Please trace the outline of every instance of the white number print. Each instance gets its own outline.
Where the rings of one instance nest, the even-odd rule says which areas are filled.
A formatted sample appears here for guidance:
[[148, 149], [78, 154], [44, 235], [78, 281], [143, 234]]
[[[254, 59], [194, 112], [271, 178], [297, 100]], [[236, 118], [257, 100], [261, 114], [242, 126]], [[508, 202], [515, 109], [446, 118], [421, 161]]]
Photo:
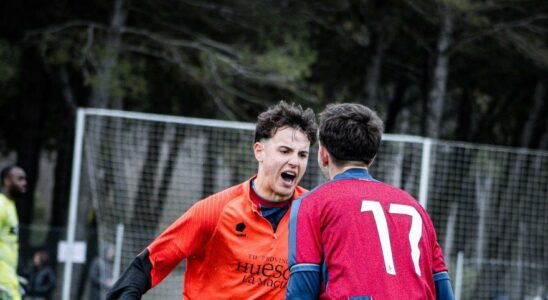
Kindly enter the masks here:
[[[390, 239], [386, 217], [381, 205], [378, 201], [362, 200], [361, 212], [367, 212], [371, 211], [377, 227], [386, 270], [387, 274], [396, 275], [396, 270], [394, 264]], [[411, 249], [411, 256], [416, 273], [421, 277], [421, 271], [419, 265], [420, 254], [419, 243], [422, 233], [422, 219], [416, 209], [409, 205], [391, 204], [389, 208], [389, 214], [401, 214], [411, 216], [411, 227], [409, 233], [409, 241]]]

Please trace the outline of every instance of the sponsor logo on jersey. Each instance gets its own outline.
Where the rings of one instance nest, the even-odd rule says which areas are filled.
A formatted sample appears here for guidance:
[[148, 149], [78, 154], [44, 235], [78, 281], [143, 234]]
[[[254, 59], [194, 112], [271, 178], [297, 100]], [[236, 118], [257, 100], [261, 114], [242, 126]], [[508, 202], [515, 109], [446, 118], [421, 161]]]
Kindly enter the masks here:
[[[287, 282], [290, 272], [286, 265], [275, 262], [277, 261], [258, 263], [260, 262], [255, 263], [243, 262], [238, 261], [236, 267], [236, 271], [243, 274], [242, 282], [249, 284], [274, 288], [285, 289], [287, 286]], [[271, 260], [277, 260], [273, 256]]]
[[236, 224], [235, 229], [237, 233], [236, 232], [236, 236], [241, 237], [245, 237], [246, 235], [246, 234], [242, 232], [246, 229], [246, 227], [245, 223], [241, 222], [241, 223]]

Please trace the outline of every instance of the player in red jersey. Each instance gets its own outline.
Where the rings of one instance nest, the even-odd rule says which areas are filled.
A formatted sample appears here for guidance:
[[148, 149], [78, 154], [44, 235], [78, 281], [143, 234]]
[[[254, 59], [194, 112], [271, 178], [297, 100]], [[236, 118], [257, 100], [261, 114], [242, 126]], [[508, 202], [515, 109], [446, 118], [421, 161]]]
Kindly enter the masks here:
[[365, 106], [357, 104], [336, 104], [328, 106], [320, 116], [320, 123], [318, 164], [330, 181], [316, 188], [295, 201], [291, 209], [290, 226], [289, 266], [291, 274], [287, 290], [287, 299], [371, 299], [376, 300], [391, 299], [454, 299], [445, 264], [432, 222], [425, 210], [408, 194], [396, 188], [372, 179], [367, 170], [377, 153], [383, 130], [383, 123], [376, 114]]
[[259, 115], [255, 133], [254, 153], [258, 163], [257, 175], [242, 183], [215, 194], [196, 203], [148, 246], [142, 253], [138, 255], [109, 292], [106, 299], [139, 299], [149, 289], [155, 286], [167, 276], [183, 259], [187, 259], [182, 299], [283, 299], [289, 276], [287, 261], [289, 207], [292, 201], [305, 192], [298, 184], [306, 170], [310, 145], [316, 142], [317, 127], [314, 114], [310, 109], [303, 110], [300, 106], [288, 105], [283, 101]]

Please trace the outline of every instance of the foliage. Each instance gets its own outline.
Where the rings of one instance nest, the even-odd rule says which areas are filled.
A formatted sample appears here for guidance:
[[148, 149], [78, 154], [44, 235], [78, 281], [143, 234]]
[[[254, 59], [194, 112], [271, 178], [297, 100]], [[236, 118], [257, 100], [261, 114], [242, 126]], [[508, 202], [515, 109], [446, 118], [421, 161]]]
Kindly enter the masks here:
[[[548, 122], [544, 116], [548, 111], [545, 88], [548, 71], [548, 3], [538, 0], [471, 1], [467, 0], [388, 1], [322, 0], [317, 1], [225, 0], [206, 1], [184, 0], [159, 1], [141, 0], [100, 1], [87, 3], [61, 2], [20, 3], [7, 1], [2, 4], [2, 15], [5, 25], [0, 32], [0, 109], [3, 115], [0, 133], [0, 146], [4, 151], [15, 150], [20, 158], [24, 149], [46, 150], [62, 154], [57, 163], [69, 164], [75, 107], [81, 106], [101, 107], [180, 115], [252, 121], [260, 111], [281, 99], [298, 102], [319, 112], [326, 103], [345, 101], [360, 102], [375, 108], [386, 121], [388, 132], [425, 135], [428, 131], [426, 120], [432, 108], [429, 94], [436, 85], [435, 68], [440, 55], [447, 55], [447, 88], [442, 96], [440, 138], [548, 149]], [[448, 15], [453, 18], [446, 51], [439, 52], [442, 30]], [[32, 130], [25, 141], [12, 130], [15, 121]], [[60, 207], [65, 204], [67, 181], [57, 190]]]
[[17, 95], [17, 82], [19, 79], [19, 74], [17, 66], [20, 55], [20, 51], [17, 47], [12, 47], [7, 43], [0, 40], [0, 90], [2, 91], [0, 94], [0, 111], [3, 111], [0, 130], [0, 151], [4, 152], [8, 150], [6, 139], [9, 139], [11, 135], [11, 128], [10, 124], [13, 124], [14, 118], [13, 113], [10, 113], [13, 109]]

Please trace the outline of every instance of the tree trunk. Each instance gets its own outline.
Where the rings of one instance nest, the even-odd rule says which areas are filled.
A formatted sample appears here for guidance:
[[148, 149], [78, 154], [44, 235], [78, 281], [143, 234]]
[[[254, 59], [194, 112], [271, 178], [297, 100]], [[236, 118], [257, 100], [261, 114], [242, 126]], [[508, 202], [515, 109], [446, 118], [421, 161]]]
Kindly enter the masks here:
[[473, 97], [470, 92], [471, 88], [465, 87], [462, 92], [462, 96], [460, 98], [460, 102], [458, 110], [457, 124], [456, 131], [456, 139], [462, 141], [471, 141], [477, 128], [476, 123], [474, 120], [474, 112], [472, 107]]
[[205, 198], [213, 194], [214, 190], [216, 171], [215, 163], [217, 156], [214, 152], [214, 147], [213, 140], [210, 136], [212, 133], [205, 131], [205, 156], [202, 174], [202, 198]]
[[153, 212], [153, 216], [159, 220], [163, 210], [164, 206], [172, 180], [173, 173], [177, 164], [177, 158], [180, 153], [179, 151], [184, 141], [185, 127], [180, 124], [174, 124], [174, 129], [169, 131], [174, 133], [173, 139], [171, 140], [167, 155], [166, 162], [163, 164], [164, 166], [162, 174], [162, 178], [158, 189], [153, 200], [158, 201]]
[[[21, 62], [21, 75], [22, 81], [20, 102], [17, 114], [17, 121], [13, 129], [21, 133], [16, 142], [17, 164], [25, 170], [27, 177], [27, 193], [20, 199], [16, 203], [20, 223], [26, 225], [32, 224], [33, 218], [34, 195], [39, 172], [39, 166], [44, 137], [44, 130], [48, 115], [47, 110], [51, 98], [48, 86], [48, 81], [39, 55], [37, 49], [31, 47], [23, 51]], [[20, 247], [21, 259], [24, 261], [29, 255], [30, 231], [22, 231], [20, 237]]]
[[366, 96], [365, 98], [368, 104], [370, 105], [374, 103], [380, 103], [381, 101], [379, 92], [381, 77], [382, 62], [383, 62], [385, 47], [385, 41], [382, 32], [378, 32], [376, 40], [375, 50], [369, 66], [367, 69], [366, 76], [365, 92]]
[[[96, 75], [99, 83], [92, 87], [89, 103], [91, 107], [120, 109], [123, 107], [122, 96], [112, 94], [112, 86], [116, 86], [117, 82], [112, 82], [117, 79], [114, 76], [114, 69], [118, 63], [119, 50], [121, 43], [121, 30], [126, 20], [127, 14], [127, 8], [124, 0], [115, 0], [114, 4], [114, 8], [109, 31], [107, 35], [104, 47], [104, 52], [99, 54], [96, 65], [94, 64]], [[88, 230], [97, 228], [90, 228], [88, 219], [86, 217], [89, 213], [91, 205], [90, 201], [83, 201], [86, 203], [79, 203], [77, 222], [77, 238], [85, 238], [89, 236]], [[73, 286], [82, 286], [82, 282], [87, 280], [82, 268], [76, 267], [73, 276]], [[118, 199], [121, 195], [120, 186], [114, 182], [103, 182], [106, 188], [112, 188], [114, 192], [114, 197]], [[117, 169], [111, 170], [108, 168], [104, 171], [109, 174], [105, 176], [106, 180], [114, 178], [120, 178], [116, 173], [122, 171]], [[120, 120], [114, 120], [111, 122], [113, 127], [118, 128], [121, 122]], [[105, 129], [104, 123], [99, 121], [98, 128]], [[88, 242], [88, 252], [91, 246]], [[70, 295], [74, 296], [74, 290]]]
[[386, 118], [385, 127], [385, 132], [395, 132], [396, 129], [399, 132], [406, 133], [409, 128], [396, 128], [396, 121], [398, 120], [398, 116], [400, 112], [406, 109], [404, 102], [407, 91], [407, 84], [401, 75], [397, 81], [395, 87], [394, 95], [390, 101], [388, 105], [388, 110]]
[[528, 114], [527, 115], [529, 116], [522, 128], [523, 129], [520, 135], [521, 137], [519, 145], [521, 147], [527, 148], [531, 146], [532, 142], [533, 133], [538, 121], [543, 114], [542, 109], [543, 104], [544, 106], [546, 87], [546, 80], [541, 79], [537, 83], [534, 94], [533, 99], [533, 105]]
[[[51, 217], [49, 221], [50, 226], [47, 239], [48, 245], [52, 246], [63, 238], [61, 229], [67, 225], [71, 178], [71, 164], [73, 151], [75, 112], [74, 107], [76, 106], [66, 70], [62, 68], [59, 73], [59, 82], [66, 105], [64, 105], [61, 111], [65, 119], [62, 123], [56, 139], [56, 159], [54, 173], [54, 184], [52, 194], [52, 208]], [[50, 250], [52, 257], [56, 257], [57, 253], [57, 248], [53, 246]], [[55, 76], [56, 74], [50, 72], [50, 76]]]
[[445, 236], [444, 240], [443, 253], [447, 259], [451, 259], [453, 256], [453, 249], [455, 234], [456, 223], [458, 214], [459, 206], [459, 202], [452, 202], [450, 205], [447, 221]]
[[422, 59], [421, 73], [419, 87], [420, 87], [421, 101], [421, 117], [419, 122], [420, 130], [420, 136], [427, 136], [428, 121], [429, 113], [428, 107], [429, 107], [428, 99], [429, 91], [429, 87], [431, 80], [431, 76], [430, 72], [431, 66], [431, 62], [429, 58], [429, 53], [425, 51], [424, 57]]
[[436, 62], [434, 69], [432, 86], [428, 98], [429, 108], [428, 112], [427, 135], [433, 138], [438, 138], [440, 135], [440, 127], [443, 114], [444, 103], [446, 96], [447, 83], [449, 71], [449, 55], [448, 51], [452, 42], [452, 38], [454, 18], [454, 13], [451, 8], [446, 5], [444, 5], [442, 9], [442, 19], [441, 30], [437, 45]]
[[485, 244], [487, 240], [485, 237], [486, 235], [486, 224], [489, 210], [491, 206], [490, 196], [492, 195], [492, 179], [493, 175], [491, 171], [491, 167], [487, 163], [486, 167], [489, 167], [486, 175], [484, 171], [477, 170], [475, 176], [475, 194], [476, 206], [478, 217], [477, 234], [475, 250], [476, 254], [476, 259], [479, 265], [479, 270], [482, 270], [482, 263], [484, 259], [484, 254]]
[[114, 3], [114, 9], [108, 34], [105, 43], [105, 54], [99, 54], [103, 56], [98, 59], [98, 62], [95, 66], [99, 82], [92, 91], [90, 106], [95, 107], [105, 107], [119, 109], [123, 107], [122, 99], [121, 96], [113, 96], [111, 92], [112, 86], [117, 84], [112, 82], [117, 80], [113, 74], [114, 68], [117, 66], [119, 53], [121, 44], [121, 30], [125, 23], [127, 16], [127, 8], [124, 0], [116, 0]]
[[539, 145], [539, 149], [544, 150], [548, 150], [548, 122], [546, 122], [544, 128], [544, 132], [541, 137], [540, 140]]

